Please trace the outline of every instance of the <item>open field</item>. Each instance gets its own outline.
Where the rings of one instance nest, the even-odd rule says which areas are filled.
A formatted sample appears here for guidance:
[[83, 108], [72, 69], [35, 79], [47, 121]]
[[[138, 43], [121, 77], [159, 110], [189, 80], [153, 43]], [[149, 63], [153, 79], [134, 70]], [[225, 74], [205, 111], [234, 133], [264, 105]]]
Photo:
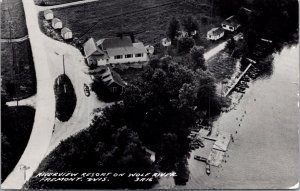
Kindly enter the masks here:
[[[3, 88], [7, 94], [7, 99], [12, 100], [16, 98], [16, 92], [19, 99], [28, 97], [36, 93], [36, 82], [35, 71], [31, 51], [31, 47], [29, 41], [25, 39], [25, 41], [17, 43], [13, 43], [15, 55], [15, 60], [13, 57], [12, 44], [8, 43], [1, 43], [1, 75]], [[19, 83], [19, 86], [16, 84]]]
[[69, 3], [77, 1], [82, 1], [80, 0], [34, 0], [35, 4], [37, 5], [44, 6], [57, 5], [62, 4]]
[[35, 111], [32, 107], [26, 107], [22, 106], [17, 109], [17, 107], [2, 107], [1, 118], [2, 118], [1, 123], [1, 148], [2, 146], [1, 155], [1, 181], [3, 181], [13, 169], [17, 163], [23, 153], [29, 139], [32, 130], [32, 126], [34, 121]]
[[9, 23], [11, 23], [12, 35], [11, 33], [12, 38], [18, 38], [23, 37], [27, 35], [27, 29], [25, 20], [25, 16], [23, 8], [22, 0], [4, 0], [0, 3], [1, 9], [1, 38], [4, 39], [10, 38], [10, 34]]
[[[142, 3], [138, 0], [112, 0], [108, 1], [94, 2], [78, 6], [75, 6], [53, 10], [56, 17], [61, 19], [65, 25], [73, 31], [75, 37], [82, 37], [84, 34], [84, 38], [93, 37], [96, 39], [107, 37], [112, 37], [122, 30], [125, 31], [133, 31], [138, 39], [148, 44], [153, 44], [158, 42], [165, 37], [165, 32], [169, 22], [173, 16], [181, 20], [188, 15], [193, 15], [198, 21], [200, 25], [200, 34], [206, 34], [206, 31], [211, 27], [204, 24], [202, 10], [183, 3], [177, 0], [147, 0]], [[216, 17], [212, 23], [220, 23], [220, 18]]]

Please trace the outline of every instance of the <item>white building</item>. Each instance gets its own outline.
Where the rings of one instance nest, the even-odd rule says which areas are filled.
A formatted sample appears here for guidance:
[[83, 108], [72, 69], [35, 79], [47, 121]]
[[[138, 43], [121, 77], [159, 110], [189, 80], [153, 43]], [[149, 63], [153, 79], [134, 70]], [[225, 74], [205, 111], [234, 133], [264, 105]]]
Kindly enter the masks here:
[[61, 29], [62, 27], [62, 21], [60, 19], [56, 18], [55, 18], [53, 19], [52, 20], [52, 27], [55, 29]]
[[50, 10], [45, 10], [44, 13], [44, 18], [47, 20], [52, 20], [54, 17], [53, 11], [49, 9]]
[[61, 35], [64, 39], [68, 40], [66, 39], [72, 39], [73, 35], [72, 37], [72, 32], [69, 28], [65, 27], [61, 30]]
[[238, 29], [240, 26], [239, 22], [235, 19], [235, 16], [230, 16], [221, 23], [222, 28], [224, 29], [232, 32]]
[[214, 28], [211, 29], [211, 30], [207, 32], [207, 39], [210, 40], [217, 40], [223, 37], [224, 35], [224, 30], [222, 28], [218, 27]]
[[97, 42], [91, 37], [83, 46], [88, 65], [99, 65], [97, 66], [109, 64], [128, 63], [145, 62], [149, 60], [148, 53], [146, 48], [142, 42], [132, 42], [130, 37], [125, 36], [121, 38], [109, 38], [101, 39]]

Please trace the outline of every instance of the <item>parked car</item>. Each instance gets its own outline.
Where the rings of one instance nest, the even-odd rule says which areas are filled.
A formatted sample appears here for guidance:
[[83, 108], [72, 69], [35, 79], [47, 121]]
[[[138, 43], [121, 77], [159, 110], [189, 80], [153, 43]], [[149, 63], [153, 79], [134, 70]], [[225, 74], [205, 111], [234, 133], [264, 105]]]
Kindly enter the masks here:
[[84, 92], [87, 97], [91, 96], [90, 95], [90, 93], [89, 86], [86, 84], [84, 84]]

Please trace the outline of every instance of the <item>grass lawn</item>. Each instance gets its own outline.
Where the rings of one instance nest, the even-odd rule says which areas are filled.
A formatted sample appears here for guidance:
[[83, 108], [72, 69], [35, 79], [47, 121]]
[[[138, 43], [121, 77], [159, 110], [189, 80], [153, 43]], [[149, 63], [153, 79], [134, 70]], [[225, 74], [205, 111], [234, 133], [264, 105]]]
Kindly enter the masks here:
[[[26, 40], [22, 42], [13, 43], [15, 55], [15, 60], [13, 57], [12, 44], [8, 43], [1, 43], [1, 69], [2, 87], [7, 94], [7, 99], [12, 100], [18, 97], [20, 99], [28, 97], [36, 93], [36, 78], [33, 60], [31, 51], [31, 47], [29, 42], [30, 41]], [[14, 59], [14, 64], [13, 62]]]
[[2, 107], [1, 118], [2, 118], [1, 123], [1, 148], [2, 146], [1, 153], [1, 181], [3, 182], [5, 179], [14, 168], [24, 151], [26, 147], [31, 133], [34, 120], [35, 111], [34, 108], [21, 106], [17, 111], [17, 107]]
[[56, 100], [56, 117], [61, 121], [68, 121], [71, 117], [73, 113], [76, 106], [76, 97], [74, 89], [72, 84], [70, 80], [67, 76], [62, 74], [55, 81], [54, 89]]
[[1, 4], [0, 2], [1, 10], [1, 37], [2, 39], [6, 39], [10, 38], [10, 34], [9, 23], [11, 20], [12, 32], [12, 38], [19, 38], [27, 35], [27, 29], [25, 20], [25, 16], [23, 7], [22, 0], [3, 0]]
[[37, 5], [44, 6], [57, 5], [61, 4], [70, 3], [77, 1], [82, 1], [80, 0], [34, 0], [35, 4]]
[[232, 58], [227, 52], [223, 51], [222, 51], [207, 61], [206, 63], [208, 70], [212, 73], [215, 78], [217, 83], [218, 83], [226, 79], [230, 79], [234, 72], [235, 72], [236, 60], [237, 59]]
[[[109, 1], [103, 1], [90, 3], [78, 6], [75, 6], [58, 9], [53, 10], [56, 17], [60, 18], [63, 22], [63, 24], [70, 28], [73, 32], [75, 37], [80, 37], [86, 33], [85, 37], [93, 37], [96, 39], [107, 37], [114, 37], [123, 27], [123, 31], [133, 31], [136, 35], [137, 38], [147, 44], [153, 44], [161, 41], [161, 39], [165, 37], [165, 32], [169, 22], [173, 16], [181, 20], [188, 15], [192, 15], [197, 19], [200, 24], [200, 34], [205, 34], [210, 27], [205, 24], [202, 18], [203, 15], [201, 10], [176, 0], [146, 0], [142, 2], [139, 0], [111, 0]], [[217, 16], [213, 22], [219, 24], [220, 19]], [[93, 26], [95, 26], [88, 33], [87, 31]]]

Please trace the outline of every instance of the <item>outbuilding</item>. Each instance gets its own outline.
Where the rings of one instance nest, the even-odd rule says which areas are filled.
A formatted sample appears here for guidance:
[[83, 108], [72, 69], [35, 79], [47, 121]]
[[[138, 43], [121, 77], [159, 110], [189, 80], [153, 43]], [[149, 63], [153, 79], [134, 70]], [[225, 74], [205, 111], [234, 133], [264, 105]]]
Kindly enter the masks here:
[[52, 27], [55, 29], [61, 29], [63, 25], [61, 20], [57, 18], [54, 18], [52, 21]]
[[239, 22], [236, 19], [234, 15], [232, 16], [231, 16], [224, 20], [221, 24], [222, 28], [229, 31], [233, 32], [239, 28], [240, 26]]
[[207, 39], [210, 40], [217, 40], [223, 37], [224, 35], [224, 30], [222, 28], [218, 27], [214, 28], [211, 29], [211, 30], [207, 32]]
[[72, 37], [72, 32], [69, 28], [65, 27], [61, 30], [61, 35], [65, 40], [70, 39], [72, 39], [73, 35]]
[[54, 17], [53, 11], [49, 9], [47, 10], [45, 10], [44, 13], [44, 18], [47, 20], [52, 20]]

